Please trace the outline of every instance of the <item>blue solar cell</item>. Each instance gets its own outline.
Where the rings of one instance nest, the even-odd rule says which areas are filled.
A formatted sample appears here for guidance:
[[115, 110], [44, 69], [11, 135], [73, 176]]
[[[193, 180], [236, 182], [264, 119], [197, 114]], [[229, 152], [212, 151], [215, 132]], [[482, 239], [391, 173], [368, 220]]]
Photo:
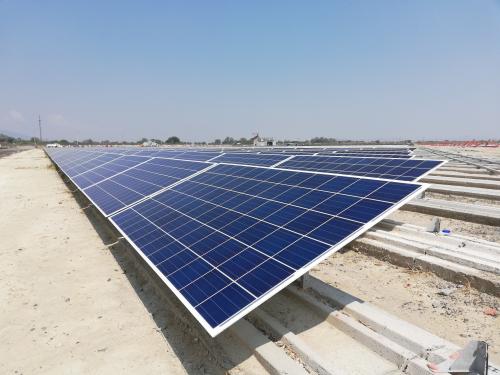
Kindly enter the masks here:
[[264, 166], [271, 166], [277, 163], [286, 159], [289, 155], [267, 155], [253, 154], [243, 153], [239, 154], [235, 153], [229, 154], [222, 154], [211, 161], [218, 163], [226, 163], [247, 165]]
[[213, 270], [195, 280], [181, 290], [182, 295], [186, 298], [191, 305], [195, 306], [202, 302], [220, 290], [221, 290], [230, 284], [232, 281], [217, 270]]
[[302, 238], [301, 236], [295, 233], [288, 231], [281, 230], [277, 230], [262, 239], [253, 245], [253, 247], [262, 252], [270, 256], [273, 256], [281, 251], [288, 246]]
[[192, 261], [197, 259], [197, 255], [182, 246], [172, 246], [175, 250], [181, 250], [176, 253], [165, 259], [156, 265], [161, 272], [171, 281], [173, 281], [169, 276], [177, 271]]
[[247, 292], [241, 287], [234, 283], [233, 283], [221, 290], [202, 303], [196, 306], [196, 309], [211, 327], [216, 327], [254, 301], [257, 298]]
[[218, 156], [222, 154], [215, 152], [185, 152], [175, 156], [174, 158], [179, 159], [181, 159], [193, 161], [206, 161]]
[[82, 173], [116, 159], [120, 157], [120, 155], [108, 154], [101, 154], [95, 153], [100, 156], [93, 157], [87, 161], [80, 161], [75, 165], [71, 167], [67, 168], [66, 173], [68, 176], [73, 177], [81, 173]]
[[123, 156], [121, 157], [101, 165], [100, 166], [78, 175], [73, 178], [73, 181], [77, 184], [79, 188], [84, 189], [92, 185], [100, 182], [108, 178], [124, 171], [130, 168], [150, 160], [148, 157], [128, 156]]
[[330, 216], [313, 211], [307, 211], [307, 212], [298, 217], [292, 221], [285, 225], [285, 228], [289, 229], [298, 233], [304, 234], [308, 233], [325, 222], [330, 219]]
[[[223, 234], [212, 230], [212, 233], [205, 238], [201, 241], [199, 241], [189, 247], [200, 256], [205, 254], [211, 251], [216, 250], [217, 247], [231, 240], [231, 239]], [[238, 242], [234, 241], [231, 245], [231, 248], [227, 248], [223, 250], [221, 248], [222, 254], [228, 251], [232, 251], [233, 248], [239, 248]], [[232, 247], [233, 243], [235, 247]]]
[[[159, 159], [153, 158], [131, 168], [123, 171], [83, 190], [90, 198], [104, 213], [108, 215], [160, 190], [209, 166], [209, 164], [197, 162], [166, 159]], [[118, 162], [121, 159], [117, 159], [109, 164]]]
[[[176, 288], [181, 289], [191, 283], [191, 281], [196, 279], [212, 270], [214, 268], [201, 258], [197, 258], [192, 261], [171, 274], [168, 278]], [[191, 256], [193, 253], [189, 252], [187, 253]]]
[[234, 239], [225, 238], [225, 241], [216, 247], [209, 251], [203, 254], [203, 258], [207, 260], [211, 264], [216, 267], [225, 262], [229, 259], [235, 256], [244, 250], [246, 246], [237, 241], [233, 240]]
[[419, 186], [411, 184], [403, 184], [389, 183], [372, 193], [366, 196], [372, 199], [379, 200], [395, 203], [401, 201], [405, 197], [417, 190]]
[[320, 191], [311, 191], [303, 195], [299, 198], [293, 202], [293, 204], [301, 207], [308, 208], [312, 208], [325, 201], [331, 197], [331, 193]]
[[351, 157], [346, 155], [341, 157], [327, 156], [296, 156], [291, 159], [280, 164], [278, 168], [316, 171], [321, 172], [348, 174], [398, 180], [413, 180], [420, 177], [440, 165], [443, 161], [414, 159], [409, 160], [397, 157], [391, 159], [386, 156], [368, 155], [363, 155], [369, 157]]
[[376, 217], [383, 212], [389, 209], [393, 205], [390, 203], [365, 199], [356, 203], [340, 213], [339, 216], [349, 219], [354, 220], [361, 222], [367, 222], [371, 220]]
[[262, 218], [268, 222], [274, 224], [278, 226], [282, 226], [291, 221], [295, 219], [306, 212], [306, 210], [299, 207], [291, 206], [282, 206], [281, 208], [269, 215]]
[[[173, 240], [169, 240], [161, 249], [161, 251], [156, 251], [151, 253], [148, 257], [151, 262], [157, 266], [161, 264], [167, 260], [170, 259], [180, 253], [184, 253], [185, 247], [179, 243]], [[165, 275], [168, 275], [168, 271], [173, 269], [165, 268]], [[169, 266], [166, 263], [164, 267]], [[194, 258], [194, 255], [191, 257]]]
[[275, 225], [271, 225], [265, 222], [259, 222], [254, 225], [236, 235], [235, 238], [247, 244], [252, 245], [259, 240], [273, 232], [277, 229]]
[[286, 247], [274, 256], [274, 258], [295, 269], [299, 269], [312, 262], [325, 253], [331, 246], [306, 237], [304, 237]]
[[269, 259], [254, 268], [239, 279], [238, 284], [242, 286], [254, 295], [258, 297], [274, 288], [275, 286], [284, 281], [294, 272], [294, 269], [284, 265], [273, 259]]
[[310, 236], [320, 241], [323, 241], [334, 245], [340, 242], [360, 228], [362, 224], [336, 217], [330, 220], [310, 233]]
[[356, 197], [348, 196], [340, 194], [336, 194], [314, 207], [314, 209], [331, 215], [337, 215], [344, 210], [360, 200], [362, 198]]
[[362, 197], [366, 196], [381, 187], [387, 183], [386, 181], [372, 180], [358, 180], [340, 191], [342, 194], [351, 195], [355, 196]]
[[225, 273], [227, 275], [234, 280], [242, 276], [262, 263], [269, 258], [265, 255], [261, 253], [251, 249], [246, 248], [242, 251], [222, 264], [218, 266], [218, 269]]

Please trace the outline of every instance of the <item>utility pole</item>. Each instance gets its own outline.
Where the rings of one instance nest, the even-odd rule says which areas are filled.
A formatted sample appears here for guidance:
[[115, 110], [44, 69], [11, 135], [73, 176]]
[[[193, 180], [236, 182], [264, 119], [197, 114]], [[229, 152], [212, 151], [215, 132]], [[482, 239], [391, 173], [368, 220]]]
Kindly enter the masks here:
[[41, 119], [40, 114], [38, 119], [39, 131], [39, 139], [41, 145], [42, 143], [42, 134]]

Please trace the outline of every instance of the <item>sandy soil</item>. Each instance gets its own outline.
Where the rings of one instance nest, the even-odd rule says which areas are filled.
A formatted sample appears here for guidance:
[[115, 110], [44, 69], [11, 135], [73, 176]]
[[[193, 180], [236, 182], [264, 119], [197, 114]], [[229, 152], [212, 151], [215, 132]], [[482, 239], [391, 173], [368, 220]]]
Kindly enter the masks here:
[[[500, 363], [500, 316], [492, 317], [484, 314], [484, 309], [490, 306], [500, 311], [500, 298], [483, 293], [445, 281], [430, 273], [415, 271], [393, 265], [355, 251], [349, 251], [344, 253], [337, 253], [316, 267], [311, 274], [338, 288], [375, 305], [388, 312], [459, 345], [465, 345], [468, 341], [476, 339], [487, 341], [490, 345], [490, 358], [493, 362]], [[451, 296], [440, 295], [439, 292], [448, 289], [452, 290]]]
[[184, 374], [186, 368], [159, 330], [114, 258], [80, 209], [76, 201], [39, 149], [16, 154], [0, 159], [0, 255], [2, 259], [0, 266], [0, 373], [5, 374], [64, 374], [155, 373]]

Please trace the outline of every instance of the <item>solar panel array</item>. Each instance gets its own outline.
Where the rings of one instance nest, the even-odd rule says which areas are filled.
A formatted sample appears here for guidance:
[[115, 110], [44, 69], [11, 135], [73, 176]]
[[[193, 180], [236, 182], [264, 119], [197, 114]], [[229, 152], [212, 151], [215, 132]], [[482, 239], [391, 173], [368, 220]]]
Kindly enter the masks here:
[[443, 161], [418, 159], [409, 159], [378, 157], [346, 157], [324, 156], [296, 156], [291, 159], [285, 161], [279, 165], [279, 168], [335, 173], [369, 177], [381, 178], [405, 181], [413, 181], [430, 172], [441, 165]]
[[[165, 149], [152, 150], [100, 149], [46, 149], [54, 162], [130, 242], [136, 250], [213, 337], [306, 272], [312, 267], [376, 223], [388, 214], [425, 189], [425, 185], [395, 180], [408, 180], [434, 166], [423, 161], [380, 158], [354, 158], [284, 154], [236, 153], [209, 151]], [[394, 176], [389, 179], [368, 178], [360, 174]]]

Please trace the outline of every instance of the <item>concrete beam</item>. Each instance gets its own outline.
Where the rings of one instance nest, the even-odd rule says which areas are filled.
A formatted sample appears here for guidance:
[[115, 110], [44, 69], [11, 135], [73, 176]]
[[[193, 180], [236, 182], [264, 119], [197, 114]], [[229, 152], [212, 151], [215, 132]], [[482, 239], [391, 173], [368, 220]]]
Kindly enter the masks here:
[[450, 171], [438, 169], [429, 175], [429, 177], [441, 176], [442, 177], [455, 177], [467, 179], [476, 179], [480, 180], [497, 181], [500, 185], [500, 176], [496, 175], [492, 175], [481, 173], [463, 173], [458, 171], [450, 170]]
[[441, 167], [436, 171], [445, 171], [458, 172], [468, 174], [491, 175], [493, 175], [486, 171], [479, 169], [475, 168], [459, 167], [455, 167], [445, 164], [445, 165]]
[[[458, 346], [414, 325], [400, 319], [368, 303], [325, 283], [316, 277], [311, 276], [308, 282], [311, 289], [334, 305], [339, 307], [345, 313], [373, 332], [391, 341], [400, 348], [416, 354], [407, 361], [404, 372], [412, 375], [429, 374], [427, 362], [439, 362], [447, 359], [449, 355], [460, 349]], [[490, 362], [489, 369], [490, 373], [500, 374], [499, 366]], [[297, 295], [305, 295], [306, 293], [292, 286], [286, 290]], [[405, 353], [399, 349], [400, 354]]]
[[458, 282], [464, 284], [469, 284], [476, 289], [483, 292], [497, 296], [500, 296], [500, 276], [452, 261], [439, 258], [433, 255], [423, 254], [413, 250], [406, 246], [398, 246], [367, 238], [362, 238], [357, 240], [349, 246], [357, 250], [383, 260], [403, 267], [416, 268], [431, 272], [444, 279], [453, 282]]
[[433, 184], [426, 190], [429, 192], [433, 192], [437, 193], [454, 195], [459, 196], [465, 196], [483, 199], [496, 200], [500, 200], [500, 191], [496, 190], [482, 188], [472, 187], [459, 186], [439, 184]]
[[304, 368], [304, 367], [287, 356], [284, 351], [279, 348], [251, 324], [245, 320], [241, 319], [231, 327], [231, 331], [235, 336], [239, 338], [241, 342], [251, 349], [256, 357], [269, 373], [277, 375], [304, 374], [303, 375], [309, 374]]
[[400, 208], [403, 210], [438, 216], [461, 220], [482, 224], [496, 226], [500, 226], [500, 209], [495, 207], [457, 202], [427, 198], [425, 199], [414, 199]]
[[459, 186], [472, 187], [478, 188], [489, 189], [500, 190], [500, 184], [499, 180], [495, 181], [483, 179], [471, 179], [460, 177], [451, 177], [443, 176], [429, 175], [421, 179], [422, 183], [423, 182], [434, 184], [439, 184]]
[[285, 327], [277, 320], [261, 309], [256, 309], [251, 314], [250, 318], [253, 324], [267, 332], [270, 332], [272, 336], [278, 338], [292, 349], [295, 353], [299, 355], [302, 361], [315, 372], [321, 375], [340, 374], [345, 372], [337, 368], [332, 368], [312, 349], [299, 337]]

